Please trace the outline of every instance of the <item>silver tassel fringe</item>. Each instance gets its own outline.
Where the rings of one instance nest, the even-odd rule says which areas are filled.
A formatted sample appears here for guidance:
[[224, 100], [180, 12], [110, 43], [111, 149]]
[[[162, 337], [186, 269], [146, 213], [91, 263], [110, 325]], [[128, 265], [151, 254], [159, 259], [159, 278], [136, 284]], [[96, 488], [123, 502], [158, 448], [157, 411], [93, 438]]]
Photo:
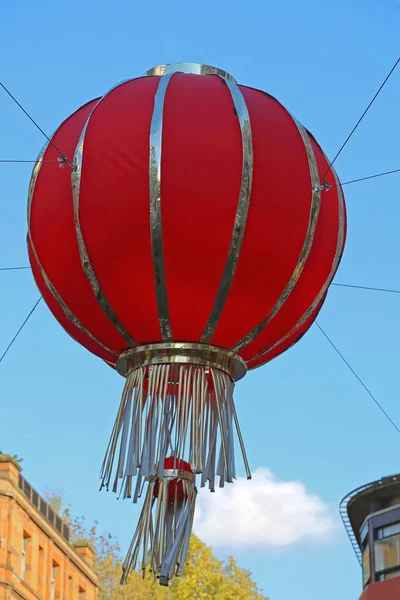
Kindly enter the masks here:
[[[233, 421], [237, 431], [248, 480], [251, 476], [233, 400], [234, 383], [230, 376], [217, 368], [184, 364], [158, 364], [138, 367], [130, 372], [127, 377], [119, 409], [101, 470], [101, 486], [117, 492], [120, 481], [120, 492], [124, 498], [131, 497], [135, 503], [140, 496], [143, 480], [153, 478], [155, 465], [159, 465], [157, 476], [162, 479], [164, 461], [168, 453], [177, 456], [190, 463], [193, 472], [201, 474], [201, 487], [208, 482], [210, 490], [214, 492], [216, 475], [220, 477], [219, 486], [223, 487], [226, 482], [232, 482], [235, 476]], [[132, 485], [133, 477], [137, 477], [135, 490]]]
[[[155, 579], [159, 578], [160, 584], [167, 586], [174, 575], [178, 575], [183, 570], [188, 550], [193, 521], [197, 491], [194, 482], [194, 474], [184, 474], [183, 479], [164, 475], [162, 479], [155, 477], [150, 481], [137, 527], [124, 562], [121, 584], [125, 584], [131, 571], [135, 570], [141, 558], [140, 567], [144, 579], [147, 567], [153, 574]], [[183, 497], [178, 498], [178, 485], [182, 485]], [[176, 482], [175, 490], [171, 492], [170, 487], [172, 481]], [[191, 475], [191, 480], [185, 477]]]

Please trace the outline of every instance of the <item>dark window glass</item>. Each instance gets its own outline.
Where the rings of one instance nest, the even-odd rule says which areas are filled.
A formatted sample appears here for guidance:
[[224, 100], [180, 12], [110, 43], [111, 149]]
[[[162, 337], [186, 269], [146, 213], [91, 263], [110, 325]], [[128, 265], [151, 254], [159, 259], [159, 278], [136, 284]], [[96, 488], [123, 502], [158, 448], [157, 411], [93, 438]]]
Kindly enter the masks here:
[[382, 539], [400, 533], [400, 522], [396, 523], [394, 523], [377, 529], [375, 536], [378, 539]]
[[370, 577], [370, 557], [369, 544], [367, 543], [363, 552], [363, 583], [364, 587], [366, 586], [369, 581]]
[[367, 521], [362, 528], [360, 534], [361, 542], [363, 543], [366, 538], [368, 534], [368, 521]]

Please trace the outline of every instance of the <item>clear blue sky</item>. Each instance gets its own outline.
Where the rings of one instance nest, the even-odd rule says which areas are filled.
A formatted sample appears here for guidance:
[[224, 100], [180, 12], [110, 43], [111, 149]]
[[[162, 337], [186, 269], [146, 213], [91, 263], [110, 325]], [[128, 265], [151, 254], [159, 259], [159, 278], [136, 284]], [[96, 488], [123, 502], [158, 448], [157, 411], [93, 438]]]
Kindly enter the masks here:
[[[313, 132], [329, 156], [333, 156], [399, 54], [399, 0], [338, 0], [334, 3], [260, 0], [191, 3], [172, 0], [168, 2], [88, 1], [74, 3], [18, 1], [0, 3], [0, 78], [49, 134], [70, 112], [122, 80], [137, 75], [162, 62], [199, 61], [226, 69], [241, 82], [272, 93]], [[24, 474], [40, 492], [49, 487], [62, 487], [75, 513], [99, 519], [101, 527], [116, 533], [125, 549], [138, 513], [131, 504], [97, 491], [99, 465], [122, 388], [122, 380], [105, 365], [73, 342], [41, 304], [0, 368], [0, 448], [24, 457]], [[399, 458], [400, 439], [315, 327], [294, 349], [264, 368], [248, 375], [238, 386], [236, 398], [251, 465], [270, 468], [279, 480], [299, 480], [335, 510], [341, 497], [358, 485], [400, 470]], [[333, 287], [318, 320], [394, 418], [400, 424], [398, 348], [400, 299], [396, 296]], [[235, 550], [240, 565], [251, 569], [257, 582], [273, 600], [356, 600], [360, 594], [361, 574], [344, 531], [339, 528], [329, 544], [301, 543], [283, 551]], [[400, 288], [398, 224], [400, 220], [400, 177], [395, 175], [346, 187], [349, 226], [347, 246], [337, 282]], [[336, 164], [341, 181], [400, 167], [399, 137], [400, 73], [398, 69]], [[26, 265], [26, 198], [31, 166], [0, 164], [0, 266]], [[29, 271], [0, 273], [0, 354], [39, 295]], [[43, 143], [42, 136], [0, 89], [0, 158], [34, 159]]]

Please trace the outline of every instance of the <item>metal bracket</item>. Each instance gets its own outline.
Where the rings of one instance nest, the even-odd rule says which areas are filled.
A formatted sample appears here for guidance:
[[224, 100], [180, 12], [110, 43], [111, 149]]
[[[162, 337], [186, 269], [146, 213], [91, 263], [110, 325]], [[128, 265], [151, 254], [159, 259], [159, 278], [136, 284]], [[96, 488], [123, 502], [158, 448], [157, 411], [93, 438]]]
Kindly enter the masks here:
[[315, 191], [321, 192], [322, 191], [327, 191], [332, 188], [332, 185], [328, 184], [327, 180], [324, 177], [323, 182], [321, 185], [315, 187], [314, 190]]

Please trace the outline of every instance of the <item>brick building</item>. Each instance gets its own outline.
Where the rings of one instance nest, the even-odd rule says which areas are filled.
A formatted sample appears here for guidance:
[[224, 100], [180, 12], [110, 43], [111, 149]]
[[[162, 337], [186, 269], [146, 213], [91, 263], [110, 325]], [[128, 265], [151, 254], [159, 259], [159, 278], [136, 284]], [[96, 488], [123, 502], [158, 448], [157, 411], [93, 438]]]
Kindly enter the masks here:
[[69, 541], [69, 528], [21, 475], [21, 468], [15, 460], [7, 455], [0, 454], [0, 600], [97, 600], [98, 594], [97, 578], [93, 568], [94, 554], [88, 542], [81, 542], [73, 546]]

